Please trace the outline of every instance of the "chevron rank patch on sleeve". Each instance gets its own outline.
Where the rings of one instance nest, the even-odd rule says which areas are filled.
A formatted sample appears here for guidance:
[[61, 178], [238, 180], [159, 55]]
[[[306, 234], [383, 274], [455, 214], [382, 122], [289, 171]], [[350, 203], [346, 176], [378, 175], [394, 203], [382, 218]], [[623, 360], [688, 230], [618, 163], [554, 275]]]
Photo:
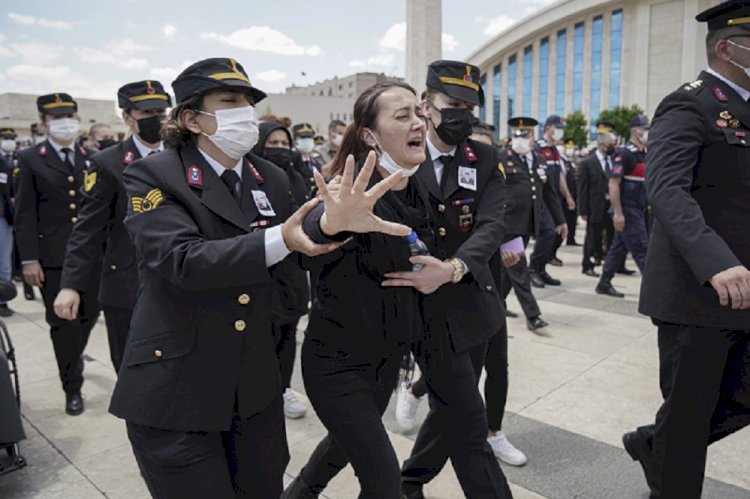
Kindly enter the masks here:
[[147, 193], [144, 197], [133, 196], [131, 199], [132, 213], [137, 214], [150, 211], [156, 208], [163, 202], [164, 198], [162, 191], [160, 189], [154, 188]]

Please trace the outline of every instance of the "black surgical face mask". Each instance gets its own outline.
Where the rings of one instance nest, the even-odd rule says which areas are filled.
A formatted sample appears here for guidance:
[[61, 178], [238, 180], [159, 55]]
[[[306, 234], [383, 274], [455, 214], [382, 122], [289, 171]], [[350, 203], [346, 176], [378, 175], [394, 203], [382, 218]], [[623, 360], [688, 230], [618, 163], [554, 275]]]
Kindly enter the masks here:
[[278, 166], [285, 169], [288, 168], [292, 160], [292, 153], [291, 149], [280, 147], [265, 147], [263, 157], [268, 160], [272, 162]]
[[470, 122], [471, 112], [466, 108], [448, 108], [438, 109], [431, 103], [429, 104], [441, 114], [441, 124], [434, 129], [438, 136], [442, 141], [449, 145], [458, 145], [462, 143], [471, 135], [472, 129]]
[[609, 147], [608, 145], [605, 151], [607, 155], [612, 155], [614, 154], [616, 149], [614, 145], [610, 145]]
[[144, 141], [150, 144], [154, 144], [161, 141], [160, 132], [162, 121], [162, 117], [157, 115], [137, 120], [139, 132], [138, 135]]
[[113, 139], [103, 139], [98, 141], [99, 146], [100, 150], [103, 150], [108, 148], [118, 143], [117, 142], [117, 141]]

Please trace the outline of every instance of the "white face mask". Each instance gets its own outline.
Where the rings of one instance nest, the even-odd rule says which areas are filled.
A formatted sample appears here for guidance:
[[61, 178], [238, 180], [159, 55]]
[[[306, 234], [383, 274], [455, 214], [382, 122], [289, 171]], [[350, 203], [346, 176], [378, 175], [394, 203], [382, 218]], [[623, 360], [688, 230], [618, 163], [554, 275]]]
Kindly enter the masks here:
[[0, 148], [7, 153], [13, 152], [16, 148], [16, 144], [15, 140], [9, 139], [3, 139], [0, 143]]
[[511, 146], [513, 151], [520, 155], [525, 155], [529, 153], [530, 149], [530, 139], [522, 137], [513, 137]]
[[343, 135], [339, 134], [335, 134], [331, 142], [335, 147], [339, 147], [341, 144], [343, 139]]
[[565, 147], [561, 145], [557, 145], [556, 148], [560, 156], [565, 156]]
[[568, 158], [572, 158], [574, 154], [575, 150], [572, 148], [567, 148], [566, 150], [565, 148], [565, 153]]
[[373, 132], [368, 130], [374, 141], [377, 147], [377, 151], [379, 154], [379, 163], [390, 175], [400, 170], [404, 177], [410, 177], [416, 173], [420, 165], [418, 164], [411, 168], [404, 167], [395, 162], [388, 152], [385, 151], [379, 143]]
[[563, 129], [555, 128], [552, 135], [554, 141], [558, 141], [562, 139], [564, 135], [564, 131]]
[[218, 110], [213, 113], [198, 111], [202, 114], [215, 117], [217, 126], [216, 132], [212, 135], [203, 134], [226, 155], [233, 159], [238, 160], [244, 156], [257, 144], [259, 137], [259, 132], [255, 110], [251, 105], [235, 108]]
[[299, 138], [296, 142], [296, 146], [297, 150], [303, 153], [308, 153], [312, 152], [315, 146], [313, 138]]
[[644, 131], [639, 133], [639, 138], [640, 142], [644, 145], [646, 145], [648, 140], [648, 136], [649, 132], [648, 131]]
[[[744, 71], [749, 78], [750, 76], [750, 67], [747, 67], [743, 66], [736, 62], [730, 59], [731, 63]], [[744, 50], [750, 51], [750, 48], [738, 44], [730, 40], [727, 40], [728, 43], [734, 46]]]
[[50, 136], [54, 139], [61, 142], [67, 142], [76, 138], [80, 130], [80, 123], [78, 120], [71, 118], [62, 118], [48, 121], [47, 126]]

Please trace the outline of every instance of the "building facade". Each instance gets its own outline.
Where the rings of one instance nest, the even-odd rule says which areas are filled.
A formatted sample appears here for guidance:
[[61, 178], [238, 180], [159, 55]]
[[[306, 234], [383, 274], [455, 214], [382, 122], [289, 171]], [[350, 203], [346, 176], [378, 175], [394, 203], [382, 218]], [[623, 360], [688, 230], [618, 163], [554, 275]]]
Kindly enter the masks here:
[[696, 14], [716, 4], [716, 0], [562, 0], [518, 22], [474, 51], [467, 59], [481, 69], [480, 83], [485, 91], [485, 105], [480, 111], [480, 119], [496, 126], [499, 137], [508, 135], [507, 120], [514, 116], [531, 116], [543, 122], [550, 113], [565, 116], [575, 111], [581, 111], [592, 126], [602, 110], [637, 104], [652, 116], [661, 99], [684, 82], [693, 80], [706, 65], [705, 44], [706, 26], [695, 21]]
[[301, 95], [321, 97], [334, 97], [351, 99], [353, 103], [359, 95], [367, 88], [377, 83], [390, 80], [397, 80], [402, 81], [401, 78], [390, 77], [382, 73], [366, 72], [362, 72], [340, 78], [336, 77], [303, 87], [294, 85], [285, 89], [285, 95]]

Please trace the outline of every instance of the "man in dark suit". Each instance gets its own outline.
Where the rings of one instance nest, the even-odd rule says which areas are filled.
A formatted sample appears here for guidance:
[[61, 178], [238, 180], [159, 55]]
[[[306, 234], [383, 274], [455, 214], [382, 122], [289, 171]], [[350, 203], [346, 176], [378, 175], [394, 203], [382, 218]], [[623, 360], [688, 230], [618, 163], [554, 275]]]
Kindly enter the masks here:
[[54, 312], [53, 302], [59, 291], [66, 245], [73, 227], [78, 221], [78, 213], [82, 198], [80, 192], [86, 173], [91, 166], [90, 152], [75, 142], [81, 126], [76, 103], [67, 93], [56, 93], [39, 97], [36, 102], [41, 119], [48, 133], [47, 141], [19, 152], [17, 171], [14, 177], [15, 211], [15, 230], [19, 254], [23, 267], [24, 279], [31, 285], [41, 289], [63, 389], [66, 395], [66, 412], [71, 415], [79, 414], [85, 410], [80, 392], [83, 381], [83, 363], [82, 354], [99, 313], [97, 298], [99, 283], [98, 261], [91, 262], [77, 320], [71, 321], [61, 320]]
[[[512, 131], [511, 147], [500, 151], [500, 163], [503, 167], [506, 178], [506, 206], [505, 219], [506, 231], [503, 243], [508, 242], [521, 236], [525, 248], [531, 236], [537, 237], [540, 233], [545, 204], [554, 208], [558, 206], [561, 214], [562, 208], [555, 190], [543, 188], [546, 178], [539, 175], [547, 161], [532, 147], [537, 120], [525, 117], [515, 117], [508, 121]], [[525, 254], [516, 265], [502, 270], [502, 293], [504, 300], [512, 288], [520, 303], [527, 321], [527, 327], [532, 333], [549, 325], [541, 317], [541, 312], [531, 290], [531, 278]]]
[[[285, 435], [279, 371], [271, 326], [273, 277], [271, 269], [294, 250], [313, 256], [331, 250], [337, 246], [313, 244], [301, 229], [302, 218], [315, 204], [314, 200], [295, 213], [288, 178], [280, 168], [250, 152], [258, 139], [257, 120], [253, 106], [266, 95], [252, 85], [242, 66], [233, 59], [217, 58], [202, 60], [186, 68], [172, 84], [177, 104], [162, 131], [167, 150], [132, 163], [122, 175], [129, 198], [125, 224], [138, 254], [140, 285], [124, 355], [109, 411], [124, 420], [137, 462], [153, 497], [278, 498], [283, 490], [283, 473], [289, 458]], [[340, 196], [337, 209], [360, 220], [373, 220], [372, 206], [379, 196], [354, 190], [350, 196]], [[380, 183], [385, 193], [402, 176], [394, 175]], [[410, 229], [400, 226], [395, 235], [406, 235]], [[344, 224], [336, 232], [355, 230]], [[361, 231], [380, 230], [376, 224]]]
[[596, 260], [601, 261], [603, 257], [603, 232], [612, 233], [613, 229], [611, 217], [607, 214], [610, 207], [608, 189], [609, 175], [612, 169], [612, 156], [615, 151], [616, 137], [611, 133], [612, 128], [606, 124], [598, 123], [597, 146], [593, 153], [581, 161], [578, 179], [578, 209], [581, 216], [587, 223], [583, 250], [582, 273], [592, 277], [600, 277], [594, 269]]
[[[431, 256], [449, 262], [454, 269], [451, 280], [426, 298], [424, 309], [425, 326], [434, 334], [446, 334], [451, 344], [443, 355], [433, 355], [429, 352], [415, 352], [426, 379], [431, 410], [421, 427], [411, 454], [402, 467], [402, 489], [408, 498], [422, 498], [422, 486], [436, 476], [450, 458], [466, 496], [511, 497], [508, 485], [487, 441], [488, 422], [485, 407], [477, 385], [484, 362], [488, 340], [500, 331], [505, 321], [503, 306], [489, 266], [489, 259], [497, 253], [504, 234], [504, 181], [498, 166], [497, 148], [468, 139], [472, 131], [470, 117], [472, 108], [483, 103], [484, 96], [479, 85], [479, 69], [462, 61], [434, 61], [428, 68], [423, 110], [428, 120], [427, 158], [415, 175], [427, 188], [436, 223], [436, 252]], [[388, 274], [385, 284], [402, 285], [419, 279], [418, 272]]]
[[135, 251], [123, 223], [127, 206], [127, 198], [122, 181], [122, 173], [133, 161], [163, 150], [159, 131], [165, 115], [165, 109], [171, 105], [171, 100], [159, 82], [150, 80], [126, 84], [118, 90], [118, 100], [123, 120], [132, 132], [131, 137], [92, 156], [92, 165], [86, 177], [82, 194], [83, 200], [77, 223], [74, 227], [68, 241], [61, 281], [61, 289], [55, 301], [55, 312], [61, 319], [74, 320], [77, 316], [81, 292], [85, 292], [90, 276], [92, 262], [103, 260], [101, 287], [99, 298], [105, 315], [111, 358], [115, 371], [119, 371], [138, 287], [138, 274]]
[[750, 424], [750, 237], [750, 174], [750, 104], [750, 2], [735, 0], [720, 4], [697, 15], [697, 21], [709, 23], [706, 44], [709, 68], [699, 74], [697, 81], [683, 85], [659, 104], [650, 133], [646, 183], [648, 198], [655, 219], [641, 288], [640, 312], [650, 316], [658, 329], [660, 384], [664, 400], [653, 423], [623, 436], [625, 448], [643, 467], [652, 498], [699, 499], [703, 483], [707, 446]]

